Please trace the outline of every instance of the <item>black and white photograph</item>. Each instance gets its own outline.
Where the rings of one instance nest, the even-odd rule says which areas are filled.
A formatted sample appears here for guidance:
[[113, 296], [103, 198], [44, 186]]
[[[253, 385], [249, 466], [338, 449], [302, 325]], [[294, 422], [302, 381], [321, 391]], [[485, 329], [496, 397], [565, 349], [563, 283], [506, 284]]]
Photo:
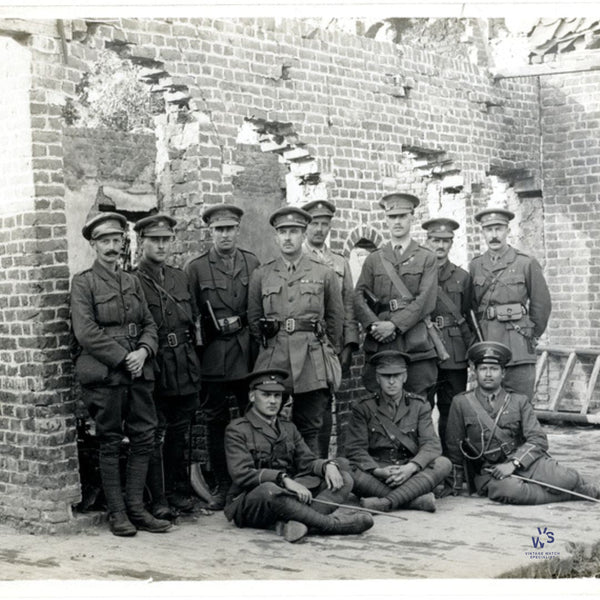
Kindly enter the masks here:
[[430, 3], [410, 4], [187, 2], [175, 5], [0, 5], [0, 295], [0, 593], [3, 598], [334, 598], [597, 597], [600, 557], [600, 11], [593, 3], [553, 4]]

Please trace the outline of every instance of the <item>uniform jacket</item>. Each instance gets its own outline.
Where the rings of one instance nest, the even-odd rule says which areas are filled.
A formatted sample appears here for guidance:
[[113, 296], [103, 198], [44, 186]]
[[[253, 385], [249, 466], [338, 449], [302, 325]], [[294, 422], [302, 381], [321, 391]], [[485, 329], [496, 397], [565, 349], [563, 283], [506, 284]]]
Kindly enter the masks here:
[[248, 307], [248, 314], [251, 333], [257, 341], [261, 339], [258, 324], [260, 317], [274, 318], [282, 322], [289, 318], [320, 321], [324, 324], [326, 339], [321, 342], [313, 331], [296, 331], [290, 335], [282, 324], [278, 334], [267, 341], [268, 348], [261, 347], [255, 366], [256, 370], [271, 368], [282, 368], [291, 373], [293, 393], [303, 393], [328, 387], [325, 370], [324, 344], [329, 344], [335, 354], [341, 351], [343, 324], [343, 306], [336, 276], [333, 270], [303, 253], [293, 273], [289, 273], [282, 257], [267, 262], [253, 273], [250, 284]]
[[[492, 263], [489, 251], [473, 259], [469, 266], [474, 288], [474, 309], [478, 317], [482, 331], [485, 340], [501, 342], [511, 348], [512, 359], [508, 366], [519, 364], [536, 363], [536, 358], [533, 338], [541, 336], [546, 328], [551, 310], [551, 299], [541, 267], [537, 260], [509, 246], [505, 253], [496, 263]], [[486, 316], [486, 308], [509, 303], [520, 303], [528, 312], [517, 321], [508, 321], [500, 322], [496, 319], [489, 320]], [[496, 282], [489, 286], [489, 282], [501, 272]]]
[[358, 323], [355, 316], [354, 305], [354, 287], [350, 267], [348, 262], [342, 255], [332, 251], [326, 245], [322, 246], [324, 251], [320, 252], [314, 247], [305, 242], [304, 248], [307, 253], [314, 258], [333, 269], [337, 276], [339, 285], [341, 291], [344, 310], [343, 339], [342, 347], [350, 345], [357, 349], [359, 344], [359, 338]]
[[[210, 301], [217, 320], [238, 315], [246, 321], [249, 277], [259, 264], [257, 257], [251, 252], [236, 248], [233, 272], [229, 271], [213, 246], [210, 250], [189, 262], [184, 269], [188, 275], [196, 309], [206, 320], [207, 316], [205, 302]], [[202, 362], [202, 379], [216, 381], [229, 381], [243, 379], [250, 371], [252, 360], [248, 327], [244, 326], [239, 332], [207, 340], [203, 351]]]
[[440, 329], [444, 344], [451, 357], [438, 365], [443, 369], [455, 370], [467, 368], [466, 352], [471, 340], [472, 335], [468, 325], [469, 319], [469, 313], [472, 303], [472, 284], [470, 275], [463, 269], [447, 260], [438, 270], [438, 285], [453, 303], [464, 320], [462, 324], [457, 323], [457, 319], [447, 308], [438, 295], [435, 308], [431, 315], [433, 319], [441, 317], [438, 321], [444, 321]]
[[73, 276], [71, 291], [71, 318], [73, 334], [77, 346], [75, 372], [82, 385], [116, 385], [132, 383], [131, 376], [122, 363], [130, 352], [145, 346], [150, 353], [143, 367], [142, 377], [150, 381], [154, 380], [153, 358], [157, 349], [157, 327], [148, 308], [140, 283], [136, 277], [119, 269], [114, 273], [96, 259], [91, 268]]
[[182, 270], [166, 265], [158, 266], [143, 259], [134, 273], [139, 279], [151, 313], [158, 328], [159, 344], [156, 359], [157, 372], [156, 381], [156, 391], [163, 396], [179, 396], [192, 394], [200, 389], [200, 362], [194, 346], [194, 314], [191, 294], [187, 277]]
[[253, 410], [249, 410], [245, 416], [234, 420], [227, 427], [225, 434], [225, 447], [228, 470], [232, 480], [232, 487], [228, 497], [233, 500], [226, 509], [226, 516], [230, 519], [243, 495], [264, 482], [276, 482], [277, 476], [283, 472], [309, 488], [314, 488], [320, 484], [326, 460], [315, 457], [308, 447], [294, 424], [290, 422], [277, 419], [273, 428], [265, 420], [260, 418]]
[[[392, 349], [406, 352], [405, 333], [434, 310], [436, 302], [437, 276], [437, 267], [435, 255], [428, 249], [412, 240], [398, 259], [390, 243], [386, 244], [366, 257], [355, 291], [355, 309], [357, 318], [365, 330], [374, 322], [380, 320], [388, 320], [393, 322], [400, 333], [392, 343], [380, 344], [367, 334], [364, 344], [365, 352], [370, 353]], [[380, 259], [382, 253], [391, 262], [404, 283], [413, 296], [414, 300], [402, 300], [392, 283]], [[378, 315], [369, 308], [363, 294], [364, 289], [371, 291], [377, 298], [380, 303], [389, 304], [390, 300], [400, 300], [401, 309], [391, 312], [387, 306]], [[428, 359], [437, 356], [433, 344], [428, 340], [422, 352], [410, 353], [412, 360]]]
[[[502, 387], [492, 409], [478, 388], [460, 394], [454, 397], [450, 410], [446, 433], [446, 441], [448, 449], [448, 456], [453, 464], [461, 465], [465, 457], [461, 451], [461, 441], [468, 440], [469, 456], [476, 456], [482, 451], [482, 434], [483, 436], [483, 447], [489, 449], [480, 461], [467, 461], [478, 471], [491, 464], [502, 463], [516, 458], [525, 469], [545, 454], [548, 448], [547, 438], [534, 414], [531, 403], [525, 395], [507, 393]], [[502, 411], [496, 428], [506, 436], [508, 443], [502, 442], [496, 438], [490, 441], [490, 429], [483, 424], [472, 403], [480, 404], [494, 421], [500, 409]], [[504, 451], [499, 447], [504, 443]], [[508, 398], [508, 403], [502, 408]]]
[[[430, 406], [423, 396], [406, 392], [397, 409], [393, 410], [376, 394], [353, 405], [346, 436], [345, 454], [352, 464], [365, 471], [371, 471], [376, 468], [394, 464], [402, 464], [413, 462], [423, 469], [442, 454], [441, 444], [433, 426]], [[410, 452], [402, 447], [396, 460], [390, 460], [390, 451], [393, 455], [398, 446], [390, 437], [390, 432], [386, 430], [385, 418], [391, 419], [398, 429], [412, 440], [417, 447], [417, 452]]]

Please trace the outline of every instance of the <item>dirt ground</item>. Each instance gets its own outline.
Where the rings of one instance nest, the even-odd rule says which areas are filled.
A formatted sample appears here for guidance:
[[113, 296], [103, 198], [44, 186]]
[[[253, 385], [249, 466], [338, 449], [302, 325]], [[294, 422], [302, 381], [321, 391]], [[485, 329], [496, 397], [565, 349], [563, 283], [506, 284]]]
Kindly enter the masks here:
[[[374, 528], [360, 536], [309, 537], [301, 543], [290, 545], [272, 531], [239, 529], [227, 522], [222, 513], [186, 515], [169, 533], [159, 535], [141, 532], [132, 538], [119, 538], [110, 534], [105, 523], [87, 526], [81, 534], [34, 535], [16, 531], [5, 525], [0, 526], [0, 580], [7, 582], [41, 580], [153, 581], [310, 580], [380, 580], [460, 578], [495, 578], [506, 572], [554, 556], [569, 557], [569, 542], [592, 544], [600, 539], [600, 504], [576, 501], [536, 506], [504, 506], [475, 496], [440, 499], [434, 514], [411, 511], [398, 512], [406, 521], [376, 515]], [[600, 480], [600, 470], [597, 465], [600, 428], [547, 427], [552, 455], [559, 460], [577, 468], [592, 480]], [[533, 537], [539, 537], [544, 546], [534, 547]]]

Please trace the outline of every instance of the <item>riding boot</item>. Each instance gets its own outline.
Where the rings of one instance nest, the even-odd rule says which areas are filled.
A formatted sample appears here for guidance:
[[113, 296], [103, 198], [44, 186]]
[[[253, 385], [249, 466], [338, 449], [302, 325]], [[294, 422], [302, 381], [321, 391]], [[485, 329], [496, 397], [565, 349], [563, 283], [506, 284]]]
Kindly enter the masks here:
[[224, 434], [227, 423], [222, 421], [214, 421], [208, 424], [207, 431], [207, 447], [211, 465], [216, 485], [216, 491], [212, 494], [214, 502], [209, 502], [208, 508], [212, 510], [223, 510], [225, 504], [227, 492], [230, 486], [231, 482], [227, 469], [224, 445]]
[[[163, 448], [165, 481], [165, 485], [166, 495], [169, 505], [181, 512], [192, 512], [194, 508], [194, 503], [191, 497], [191, 488], [184, 463], [186, 439], [185, 434], [190, 423], [184, 421], [182, 424], [167, 428], [167, 431]], [[182, 476], [184, 472], [187, 476]]]
[[148, 454], [138, 454], [130, 453], [127, 464], [127, 471], [125, 495], [128, 514], [131, 521], [138, 530], [143, 530], [155, 533], [159, 533], [164, 532], [171, 528], [170, 520], [157, 519], [145, 510], [143, 499], [144, 488], [147, 474], [149, 458]]
[[118, 456], [109, 455], [107, 456], [100, 453], [99, 460], [99, 466], [103, 489], [107, 504], [110, 531], [115, 535], [127, 537], [135, 535], [137, 530], [127, 517], [126, 508], [122, 492], [120, 477], [119, 460]]
[[151, 512], [157, 519], [171, 519], [175, 517], [169, 506], [165, 493], [163, 462], [161, 447], [159, 446], [154, 448], [149, 461], [146, 483], [151, 496]]
[[364, 513], [355, 513], [324, 515], [316, 511], [310, 506], [288, 495], [281, 495], [273, 498], [272, 506], [280, 521], [302, 523], [311, 531], [318, 534], [337, 535], [360, 534], [373, 526], [373, 520], [370, 514]]
[[[353, 481], [350, 474], [344, 471], [340, 471], [344, 480], [344, 485], [339, 489], [335, 491], [325, 488], [316, 495], [311, 504], [312, 509], [322, 514], [327, 515], [332, 513], [338, 508], [335, 504], [345, 503], [350, 493], [353, 486]], [[324, 504], [317, 501], [322, 500], [328, 502], [328, 504]]]

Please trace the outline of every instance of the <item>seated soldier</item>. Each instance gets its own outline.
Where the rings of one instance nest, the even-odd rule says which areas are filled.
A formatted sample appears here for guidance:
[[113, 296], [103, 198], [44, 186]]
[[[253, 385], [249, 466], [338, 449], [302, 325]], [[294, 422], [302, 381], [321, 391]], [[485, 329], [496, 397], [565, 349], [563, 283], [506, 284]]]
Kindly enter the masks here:
[[[453, 397], [446, 434], [449, 457], [454, 465], [448, 491], [456, 495], [460, 494], [464, 476], [463, 461], [466, 461], [467, 470], [479, 495], [486, 496], [495, 501], [513, 504], [537, 504], [580, 499], [568, 491], [573, 491], [596, 499], [600, 498], [600, 487], [586, 482], [576, 470], [562, 465], [547, 455], [548, 444], [547, 438], [535, 415], [531, 404], [525, 395], [507, 392], [502, 385], [507, 366], [511, 359], [511, 350], [500, 342], [478, 342], [469, 349], [467, 356], [475, 372], [478, 387]], [[564, 492], [514, 477], [513, 474], [562, 488]]]
[[396, 350], [380, 351], [371, 357], [380, 393], [358, 402], [353, 408], [347, 432], [345, 453], [351, 464], [354, 483], [353, 493], [361, 498], [360, 503], [363, 507], [386, 512], [401, 508], [435, 512], [435, 501], [432, 490], [446, 478], [451, 470], [451, 465], [447, 458], [441, 456], [441, 445], [433, 426], [430, 406], [425, 397], [404, 391], [403, 387], [407, 377], [406, 355]]
[[348, 498], [352, 487], [352, 480], [348, 472], [340, 471], [335, 461], [316, 458], [304, 441], [294, 424], [278, 418], [285, 389], [283, 382], [289, 375], [286, 370], [272, 368], [254, 372], [248, 376], [250, 407], [246, 415], [233, 421], [226, 429], [225, 442], [227, 465], [233, 484], [228, 495], [224, 514], [239, 527], [269, 528], [275, 524], [278, 533], [291, 543], [302, 539], [308, 532], [322, 534], [359, 534], [373, 526], [373, 520], [369, 513], [332, 513], [336, 507], [328, 503], [342, 503]]

